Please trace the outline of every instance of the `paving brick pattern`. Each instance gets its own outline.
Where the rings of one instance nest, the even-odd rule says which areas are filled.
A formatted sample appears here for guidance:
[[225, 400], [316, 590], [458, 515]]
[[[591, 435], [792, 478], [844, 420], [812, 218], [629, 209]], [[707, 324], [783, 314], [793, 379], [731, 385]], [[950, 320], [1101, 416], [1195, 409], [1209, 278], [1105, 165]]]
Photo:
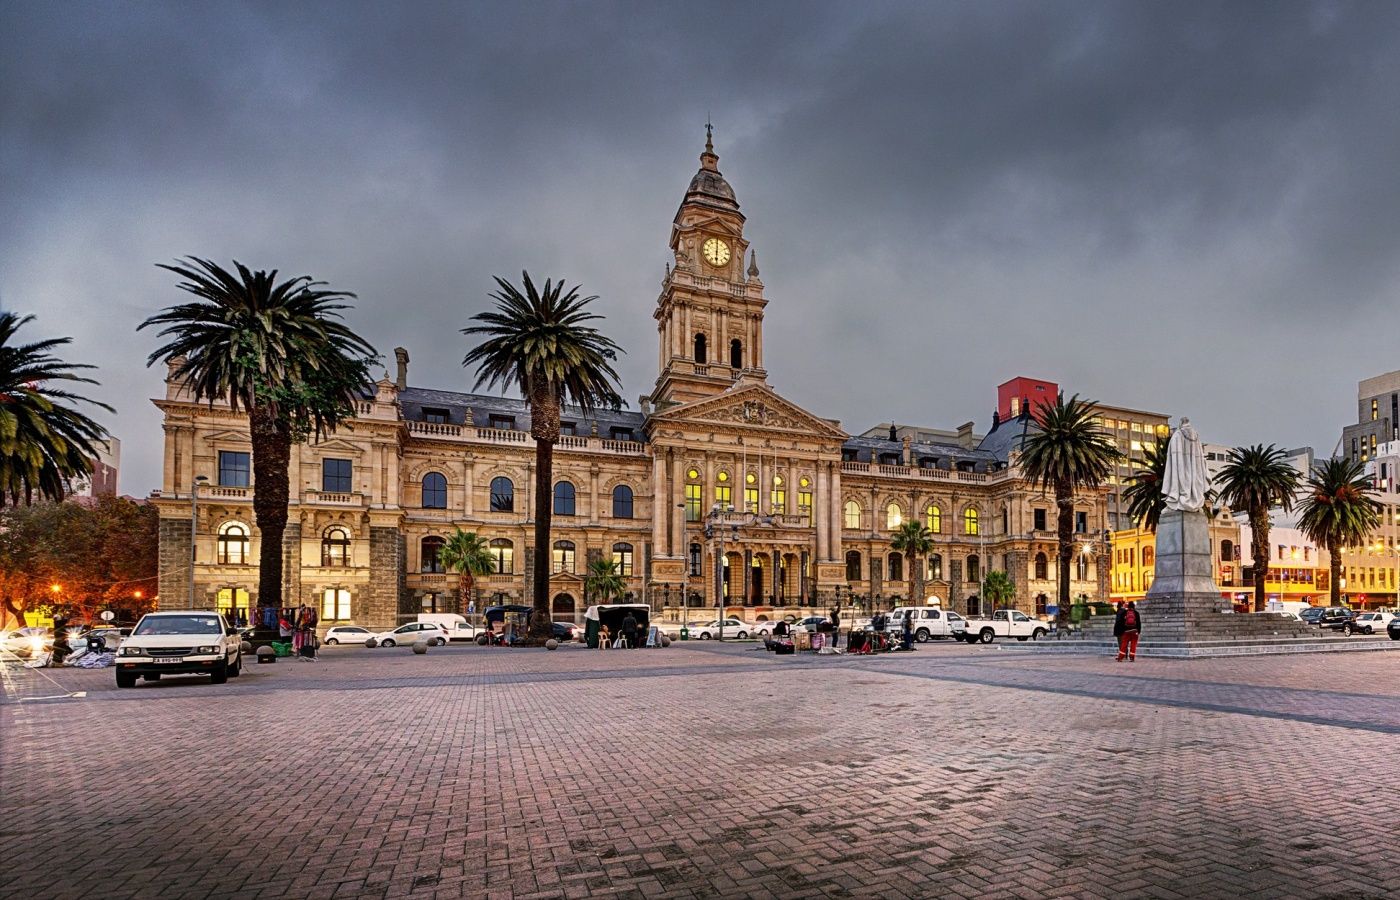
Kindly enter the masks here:
[[[406, 649], [331, 648], [320, 662], [252, 666], [224, 687], [178, 678], [117, 692], [110, 671], [0, 671], [0, 895], [8, 897], [732, 897], [1400, 897], [1400, 868], [1393, 864], [1400, 800], [1393, 773], [1400, 746], [1400, 655], [1387, 653], [1116, 663], [1106, 658], [1038, 656], [944, 643], [881, 658], [777, 657], [736, 644], [690, 643], [661, 651], [526, 651], [453, 646], [417, 658]], [[1341, 770], [1360, 776], [1345, 787], [1313, 772]], [[88, 692], [82, 699], [45, 699], [65, 690]]]

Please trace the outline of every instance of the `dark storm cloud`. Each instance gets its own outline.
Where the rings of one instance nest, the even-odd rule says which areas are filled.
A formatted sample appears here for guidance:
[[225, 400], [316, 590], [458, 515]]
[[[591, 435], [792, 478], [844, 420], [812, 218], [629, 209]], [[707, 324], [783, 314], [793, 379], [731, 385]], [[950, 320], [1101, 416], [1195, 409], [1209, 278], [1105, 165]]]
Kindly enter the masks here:
[[599, 296], [611, 332], [630, 352], [621, 367], [630, 398], [649, 389], [655, 376], [654, 306], [672, 214], [697, 161], [706, 114], [713, 115], [721, 164], [743, 203], [769, 294], [766, 362], [778, 390], [855, 430], [884, 417], [949, 426], [971, 418], [986, 427], [997, 383], [1016, 374], [1042, 375], [1106, 402], [1191, 415], [1212, 441], [1333, 445], [1358, 379], [1395, 366], [1400, 134], [1392, 89], [1400, 77], [1400, 8], [1389, 4], [706, 4], [100, 5], [8, 3], [0, 11], [0, 293], [6, 306], [39, 314], [37, 333], [73, 333], [76, 355], [103, 365], [101, 396], [120, 406], [114, 429], [127, 445], [122, 489], [142, 493], [159, 481], [158, 373], [140, 367], [154, 342], [133, 325], [179, 295], [152, 263], [190, 252], [316, 276], [361, 295], [351, 321], [384, 352], [407, 345], [415, 384], [469, 387], [459, 329], [483, 304], [492, 274], [561, 274]]

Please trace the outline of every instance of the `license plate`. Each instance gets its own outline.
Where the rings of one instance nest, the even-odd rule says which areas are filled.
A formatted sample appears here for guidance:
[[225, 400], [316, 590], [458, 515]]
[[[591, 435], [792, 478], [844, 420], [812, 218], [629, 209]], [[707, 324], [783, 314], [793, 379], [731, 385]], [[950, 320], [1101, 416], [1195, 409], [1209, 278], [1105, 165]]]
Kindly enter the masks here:
[[159, 664], [176, 664], [185, 662], [183, 657], [154, 657], [154, 663]]

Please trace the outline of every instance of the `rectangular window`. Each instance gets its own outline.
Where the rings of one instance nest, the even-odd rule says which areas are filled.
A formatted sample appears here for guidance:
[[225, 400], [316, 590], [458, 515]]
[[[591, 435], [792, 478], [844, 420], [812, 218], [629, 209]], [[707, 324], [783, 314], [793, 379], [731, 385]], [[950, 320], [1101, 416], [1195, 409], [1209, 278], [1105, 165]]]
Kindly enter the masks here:
[[1378, 399], [1371, 399], [1371, 405], [1370, 420], [1375, 422], [1378, 418]]
[[800, 491], [798, 494], [798, 514], [801, 518], [803, 526], [812, 526], [812, 492]]
[[448, 424], [450, 419], [449, 413], [448, 409], [424, 407], [422, 411], [425, 422], [433, 424]]
[[552, 570], [554, 574], [575, 572], [575, 548], [571, 545], [564, 547], [557, 546], [553, 547]]
[[617, 565], [618, 574], [623, 577], [631, 577], [633, 573], [633, 550], [631, 545], [621, 544], [623, 545], [615, 545], [613, 549], [613, 560]]
[[715, 502], [720, 505], [722, 509], [729, 509], [732, 505], [732, 487], [728, 484], [715, 486]]
[[689, 577], [698, 577], [702, 575], [702, 553], [700, 544], [691, 544], [689, 548]]
[[489, 414], [489, 427], [498, 430], [515, 430], [515, 418], [512, 416], [508, 416], [496, 414]]
[[747, 512], [757, 514], [759, 506], [759, 492], [757, 487], [746, 487], [744, 492], [745, 496], [745, 508]]
[[1075, 515], [1075, 533], [1087, 533], [1087, 512], [1079, 511]]
[[770, 501], [772, 514], [785, 514], [786, 506], [786, 494], [785, 489], [778, 488], [771, 491]]
[[1046, 510], [1042, 508], [1033, 509], [1034, 530], [1041, 531], [1047, 530], [1046, 521]]
[[326, 492], [347, 493], [352, 490], [352, 465], [350, 460], [346, 459], [325, 458], [323, 462], [323, 480], [322, 491]]
[[323, 605], [321, 617], [323, 620], [342, 621], [351, 619], [350, 592], [344, 589], [329, 588], [323, 592]]
[[249, 452], [229, 451], [218, 451], [219, 462], [218, 485], [229, 487], [248, 487], [250, 475], [250, 456]]
[[560, 431], [561, 435], [574, 436], [577, 434], [576, 424], [573, 422], [560, 422]]
[[703, 486], [699, 484], [686, 484], [685, 489], [685, 516], [687, 522], [696, 522], [700, 520], [703, 495]]
[[629, 428], [624, 428], [614, 427], [610, 429], [610, 435], [612, 440], [621, 441], [635, 441], [633, 430]]

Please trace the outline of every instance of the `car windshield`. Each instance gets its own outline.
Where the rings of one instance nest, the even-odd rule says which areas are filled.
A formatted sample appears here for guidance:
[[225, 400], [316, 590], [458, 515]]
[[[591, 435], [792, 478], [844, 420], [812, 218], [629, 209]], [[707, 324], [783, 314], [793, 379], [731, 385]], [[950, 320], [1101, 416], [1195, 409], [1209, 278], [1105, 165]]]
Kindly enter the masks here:
[[143, 618], [134, 631], [133, 635], [180, 635], [217, 634], [221, 633], [218, 617], [213, 615], [170, 615], [166, 616], [150, 616]]

